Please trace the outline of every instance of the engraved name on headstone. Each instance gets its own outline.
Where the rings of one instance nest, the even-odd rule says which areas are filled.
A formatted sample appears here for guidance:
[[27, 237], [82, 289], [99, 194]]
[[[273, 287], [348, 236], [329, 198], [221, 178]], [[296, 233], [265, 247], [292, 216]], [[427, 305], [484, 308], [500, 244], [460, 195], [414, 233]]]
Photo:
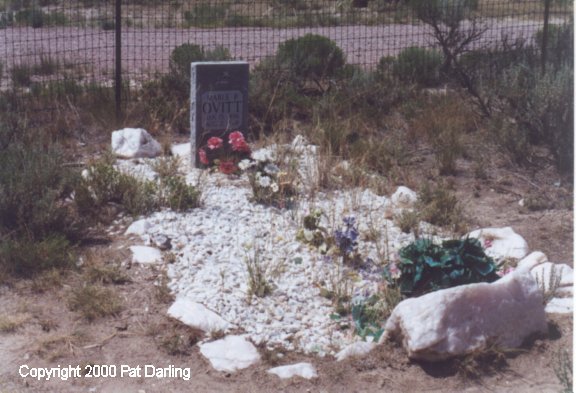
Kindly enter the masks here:
[[196, 167], [200, 166], [198, 154], [199, 148], [206, 145], [207, 140], [214, 135], [224, 139], [228, 133], [238, 130], [245, 134], [247, 130], [248, 108], [248, 89], [249, 67], [248, 62], [232, 61], [225, 62], [195, 62], [191, 64], [191, 108], [190, 113], [191, 133], [192, 165]]

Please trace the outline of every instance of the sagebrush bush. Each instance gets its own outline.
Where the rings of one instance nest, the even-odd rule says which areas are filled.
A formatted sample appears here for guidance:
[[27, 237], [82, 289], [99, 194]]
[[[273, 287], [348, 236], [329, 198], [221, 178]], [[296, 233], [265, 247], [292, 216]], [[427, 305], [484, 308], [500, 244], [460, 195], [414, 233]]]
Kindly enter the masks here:
[[3, 151], [0, 155], [0, 271], [13, 275], [30, 276], [45, 269], [68, 266], [71, 260], [70, 242], [82, 235], [82, 227], [66, 198], [70, 195], [77, 178], [70, 170], [61, 165], [65, 160], [63, 152], [48, 141], [42, 140], [36, 135], [32, 136], [25, 126], [16, 129], [0, 122], [0, 147]]
[[301, 87], [307, 82], [313, 82], [319, 85], [322, 91], [325, 89], [320, 84], [328, 79], [334, 77], [341, 71], [345, 64], [345, 57], [343, 51], [339, 48], [335, 42], [324, 36], [309, 33], [301, 37], [287, 40], [279, 45], [276, 55], [276, 59], [279, 67], [290, 70], [295, 82]]
[[573, 168], [574, 151], [573, 153], [574, 129], [573, 70], [568, 66], [563, 66], [558, 70], [550, 70], [543, 74], [539, 70], [520, 65], [509, 68], [501, 77], [498, 91], [503, 113], [515, 120], [514, 126], [521, 138], [525, 138], [531, 145], [546, 145], [555, 160], [557, 168], [562, 172], [571, 172]]
[[[429, 49], [418, 47], [409, 47], [400, 52], [392, 64], [392, 74], [401, 81], [407, 83], [413, 83], [425, 87], [431, 87], [438, 86], [440, 82], [440, 70], [443, 63], [443, 57], [441, 53], [433, 49]], [[383, 68], [387, 60], [380, 59], [380, 67]]]

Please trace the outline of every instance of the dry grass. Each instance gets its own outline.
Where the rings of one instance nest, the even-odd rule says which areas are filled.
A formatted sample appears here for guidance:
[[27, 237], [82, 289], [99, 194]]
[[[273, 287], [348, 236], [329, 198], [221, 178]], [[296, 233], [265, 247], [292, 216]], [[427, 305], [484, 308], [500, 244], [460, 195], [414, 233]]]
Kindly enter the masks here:
[[18, 313], [14, 314], [0, 314], [0, 333], [14, 333], [26, 323], [30, 319], [29, 315], [24, 313]]
[[62, 335], [63, 334], [52, 335], [45, 337], [38, 341], [34, 352], [38, 356], [51, 362], [69, 355], [73, 355], [80, 345], [86, 341], [88, 337], [83, 331], [76, 330], [71, 333]]
[[92, 321], [103, 317], [119, 315], [123, 308], [123, 302], [116, 292], [110, 289], [92, 285], [88, 285], [73, 289], [70, 293], [68, 301], [68, 307], [73, 311], [79, 312], [85, 320]]

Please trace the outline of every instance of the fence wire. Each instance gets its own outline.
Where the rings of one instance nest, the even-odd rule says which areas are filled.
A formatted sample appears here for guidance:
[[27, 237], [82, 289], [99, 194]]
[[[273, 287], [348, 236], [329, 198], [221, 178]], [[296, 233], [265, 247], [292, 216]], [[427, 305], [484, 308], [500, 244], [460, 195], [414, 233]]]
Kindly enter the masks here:
[[[256, 1], [234, 0], [178, 1], [144, 0], [121, 0], [121, 25], [115, 24], [116, 0], [0, 0], [0, 90], [16, 87], [29, 88], [54, 81], [72, 80], [77, 82], [113, 85], [115, 72], [116, 30], [121, 29], [121, 73], [123, 82], [134, 87], [155, 75], [169, 72], [169, 59], [174, 48], [185, 43], [196, 44], [209, 51], [219, 47], [226, 48], [234, 59], [247, 61], [253, 66], [267, 57], [275, 54], [279, 44], [289, 39], [313, 33], [329, 37], [344, 51], [347, 63], [373, 69], [382, 57], [395, 55], [411, 46], [430, 47], [435, 46], [430, 27], [420, 22], [406, 0], [262, 0]], [[474, 48], [495, 47], [503, 39], [523, 38], [531, 42], [544, 23], [544, 0], [477, 0], [478, 7], [475, 13], [486, 32], [474, 43]], [[572, 23], [572, 1], [552, 1], [549, 19], [551, 24]]]

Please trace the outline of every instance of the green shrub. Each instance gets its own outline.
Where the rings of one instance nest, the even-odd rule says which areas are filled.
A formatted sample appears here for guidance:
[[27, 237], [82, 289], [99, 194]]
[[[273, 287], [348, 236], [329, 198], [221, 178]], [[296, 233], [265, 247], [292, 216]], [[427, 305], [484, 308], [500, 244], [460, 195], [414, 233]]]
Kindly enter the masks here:
[[221, 4], [216, 5], [208, 3], [195, 4], [191, 11], [184, 11], [183, 16], [187, 27], [193, 26], [198, 27], [213, 27], [222, 26], [226, 17], [227, 7]]
[[433, 21], [450, 26], [458, 24], [465, 19], [474, 11], [478, 8], [479, 0], [408, 0], [408, 4], [413, 10], [418, 18], [427, 23], [429, 21]]
[[39, 9], [23, 9], [25, 10], [18, 11], [15, 15], [15, 19], [18, 24], [30, 26], [34, 28], [39, 28], [44, 26], [45, 19], [45, 15], [43, 11]]
[[486, 255], [478, 239], [472, 238], [461, 239], [443, 241], [441, 245], [434, 244], [430, 239], [419, 239], [399, 251], [400, 260], [398, 267], [401, 273], [398, 282], [402, 295], [416, 297], [435, 290], [453, 287], [466, 284], [482, 282], [492, 282], [498, 279], [497, 268], [493, 260]]
[[[404, 82], [417, 84], [426, 87], [430, 87], [437, 86], [440, 82], [440, 71], [443, 61], [443, 57], [441, 53], [435, 50], [417, 47], [410, 47], [401, 51], [392, 66], [392, 74], [400, 80]], [[386, 58], [380, 60], [379, 67], [384, 67], [387, 61]]]
[[[552, 65], [555, 70], [559, 70], [562, 66], [573, 65], [574, 55], [574, 32], [573, 23], [567, 23], [562, 25], [558, 25], [550, 24], [548, 32], [547, 53], [547, 62]], [[540, 29], [536, 32], [535, 37], [536, 44], [542, 51], [543, 45], [543, 29]]]
[[333, 78], [344, 67], [345, 59], [343, 52], [333, 41], [326, 37], [319, 35], [309, 33], [302, 37], [288, 40], [280, 44], [276, 55], [276, 59], [279, 66], [291, 71], [296, 83], [302, 86], [307, 81], [312, 81], [319, 84], [329, 78]]
[[503, 112], [514, 119], [517, 130], [532, 145], [544, 145], [548, 148], [555, 160], [557, 168], [562, 172], [572, 172], [574, 154], [573, 149], [574, 134], [573, 121], [574, 117], [573, 90], [573, 72], [571, 66], [563, 66], [558, 71], [550, 70], [543, 74], [538, 70], [519, 65], [511, 68], [504, 73], [500, 79], [499, 97], [503, 103]]
[[30, 66], [26, 64], [21, 64], [17, 65], [14, 65], [11, 71], [11, 78], [14, 85], [15, 86], [27, 87], [31, 85], [32, 81], [31, 78], [32, 74], [32, 70]]
[[190, 93], [191, 71], [191, 63], [202, 61], [224, 61], [233, 59], [228, 49], [221, 46], [217, 46], [211, 50], [206, 50], [200, 45], [186, 43], [176, 47], [172, 52], [169, 61], [169, 74], [163, 81], [166, 86], [167, 90], [176, 91], [181, 99], [188, 97]]

